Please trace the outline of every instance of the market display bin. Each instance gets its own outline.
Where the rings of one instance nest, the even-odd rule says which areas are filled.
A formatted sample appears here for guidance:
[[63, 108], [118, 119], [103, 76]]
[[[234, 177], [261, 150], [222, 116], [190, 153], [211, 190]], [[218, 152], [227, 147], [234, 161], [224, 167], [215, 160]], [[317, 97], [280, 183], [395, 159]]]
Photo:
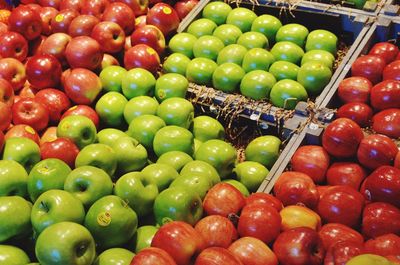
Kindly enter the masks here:
[[382, 7], [380, 11], [380, 14], [395, 17], [399, 16], [400, 12], [400, 1], [398, 0], [387, 0], [385, 4]]

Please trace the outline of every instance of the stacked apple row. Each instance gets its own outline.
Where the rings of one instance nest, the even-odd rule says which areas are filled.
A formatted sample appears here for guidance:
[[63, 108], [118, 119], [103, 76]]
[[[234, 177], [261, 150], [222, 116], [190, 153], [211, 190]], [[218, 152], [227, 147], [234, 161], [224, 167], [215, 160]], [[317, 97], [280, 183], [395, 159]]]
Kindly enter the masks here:
[[298, 101], [305, 101], [310, 97], [318, 96], [331, 79], [337, 48], [337, 37], [329, 31], [323, 30], [316, 30], [309, 32], [307, 28], [299, 24], [292, 24], [282, 25], [278, 18], [266, 14], [258, 16], [251, 10], [243, 7], [231, 8], [228, 4], [221, 2], [212, 2], [203, 9], [202, 18], [193, 21], [188, 27], [186, 32], [175, 35], [169, 42], [169, 48], [172, 53], [165, 62], [163, 71], [178, 73], [186, 76], [189, 81], [201, 85], [207, 85], [228, 93], [238, 92], [250, 98], [258, 100], [269, 99], [273, 105], [283, 108], [293, 109]]

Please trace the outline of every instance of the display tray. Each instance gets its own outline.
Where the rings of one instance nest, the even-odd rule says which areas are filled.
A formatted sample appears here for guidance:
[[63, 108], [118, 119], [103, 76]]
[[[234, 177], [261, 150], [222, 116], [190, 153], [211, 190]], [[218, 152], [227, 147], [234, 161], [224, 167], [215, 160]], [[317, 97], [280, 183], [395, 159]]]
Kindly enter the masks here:
[[400, 15], [400, 1], [398, 0], [387, 0], [383, 7], [381, 8], [380, 13], [380, 14], [389, 16], [396, 17]]

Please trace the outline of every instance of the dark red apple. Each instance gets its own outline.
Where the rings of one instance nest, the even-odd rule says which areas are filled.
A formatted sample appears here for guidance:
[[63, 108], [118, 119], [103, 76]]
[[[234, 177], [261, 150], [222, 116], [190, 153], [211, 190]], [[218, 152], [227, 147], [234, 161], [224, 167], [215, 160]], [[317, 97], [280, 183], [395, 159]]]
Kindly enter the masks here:
[[26, 72], [27, 78], [29, 82], [34, 88], [39, 89], [47, 88], [52, 87], [56, 87], [59, 85], [62, 71], [61, 65], [57, 58], [52, 55], [44, 54], [36, 55], [32, 57], [27, 61], [26, 68]]
[[23, 98], [13, 105], [12, 109], [13, 117], [13, 124], [25, 124], [30, 126], [36, 130], [36, 131], [40, 131], [46, 128], [49, 122], [49, 113], [45, 106], [38, 102], [34, 99], [28, 98]]
[[392, 109], [387, 109], [377, 113], [373, 116], [372, 123], [372, 127], [375, 132], [380, 133], [395, 139], [400, 137], [400, 108], [390, 108]]
[[233, 242], [238, 239], [238, 234], [235, 227], [231, 221], [227, 218], [219, 215], [210, 215], [202, 219], [196, 224], [194, 228], [199, 232], [204, 239], [206, 247], [219, 247], [228, 248], [231, 244]]
[[94, 27], [100, 22], [100, 19], [92, 15], [80, 15], [76, 17], [71, 21], [71, 23], [68, 29], [68, 33], [71, 37], [84, 36], [90, 36]]
[[97, 113], [92, 107], [85, 105], [76, 105], [70, 108], [62, 115], [60, 120], [70, 115], [81, 115], [85, 116], [91, 120], [98, 129], [99, 127], [99, 117]]
[[133, 12], [135, 16], [135, 17], [147, 14], [148, 12], [149, 1], [147, 0], [110, 0], [113, 2], [121, 2], [125, 4], [130, 7], [130, 8]]
[[131, 8], [127, 5], [123, 3], [119, 2], [114, 2], [109, 5], [105, 10], [102, 16], [102, 20], [105, 21], [111, 21], [116, 23], [120, 25], [120, 26], [124, 31], [126, 35], [130, 35], [135, 27], [135, 15]]
[[390, 256], [388, 255], [400, 256], [400, 238], [398, 235], [392, 234], [384, 234], [386, 235], [379, 236], [373, 239], [371, 239], [365, 242], [365, 249], [366, 253], [368, 253], [383, 256]]
[[337, 117], [342, 118], [347, 118], [352, 120], [357, 123], [360, 127], [367, 127], [370, 125], [373, 114], [373, 111], [371, 107], [364, 103], [355, 102], [351, 103], [347, 103], [339, 108], [337, 112]]
[[59, 33], [57, 32], [67, 33], [70, 25], [73, 19], [79, 15], [78, 11], [77, 11], [73, 9], [63, 9], [56, 15], [54, 19], [52, 19], [51, 24], [52, 33]]
[[8, 129], [4, 137], [5, 137], [5, 141], [6, 140], [13, 137], [22, 137], [30, 139], [35, 142], [39, 145], [40, 141], [40, 138], [38, 134], [31, 126], [23, 124], [17, 124]]
[[124, 65], [126, 69], [139, 68], [143, 68], [155, 74], [160, 67], [160, 58], [156, 51], [152, 48], [147, 45], [143, 44], [138, 44], [127, 50], [124, 55]]
[[300, 228], [295, 228], [285, 231], [279, 235], [273, 245], [273, 250], [277, 257], [280, 264], [295, 265], [318, 265], [322, 264], [325, 254], [321, 239], [316, 231], [310, 228], [304, 227], [298, 227]]
[[50, 88], [48, 89], [44, 89], [38, 92], [35, 97], [36, 100], [41, 103], [48, 109], [50, 117], [50, 121], [54, 122], [58, 122], [60, 119], [62, 114], [68, 109], [69, 109], [71, 104], [66, 94], [59, 90]]
[[374, 202], [376, 203], [371, 203], [366, 206], [363, 212], [362, 225], [362, 231], [363, 235], [367, 238], [375, 238], [375, 237], [390, 233], [400, 234], [400, 210], [394, 206], [388, 203], [380, 202]]
[[274, 196], [273, 195], [262, 192], [251, 193], [246, 199], [246, 205], [253, 204], [251, 203], [260, 204], [265, 204], [273, 207], [279, 212], [281, 209], [282, 211], [283, 206], [282, 202]]
[[101, 43], [101, 51], [108, 53], [116, 53], [122, 50], [124, 46], [125, 42], [125, 34], [123, 30], [117, 23], [109, 21], [103, 21], [95, 26], [90, 36], [94, 39], [99, 43]]
[[371, 90], [371, 95], [370, 93], [372, 107], [376, 110], [381, 110], [391, 108], [398, 108], [400, 105], [400, 81], [394, 80], [385, 80], [374, 86]]
[[0, 36], [0, 58], [4, 58], [9, 57], [14, 58], [20, 61], [24, 61], [27, 56], [28, 52], [28, 44], [25, 38], [20, 34], [16, 32], [9, 31], [2, 34]]
[[378, 83], [382, 80], [382, 76], [383, 70], [386, 65], [385, 60], [378, 56], [374, 55], [363, 55], [355, 60], [355, 61], [352, 65], [351, 70], [352, 76], [357, 76], [364, 77], [371, 81], [374, 85]]
[[222, 264], [227, 265], [243, 265], [241, 261], [232, 254], [231, 252], [224, 248], [218, 247], [210, 247], [202, 251], [196, 259], [194, 263], [194, 265], [218, 265]]
[[23, 5], [20, 5], [13, 10], [10, 15], [8, 21], [8, 26], [10, 31], [14, 31], [19, 33], [24, 36], [28, 40], [32, 40], [36, 38], [41, 34], [42, 28], [42, 22], [39, 13], [31, 8]]
[[52, 32], [51, 26], [51, 22], [55, 17], [58, 13], [58, 11], [57, 9], [53, 7], [48, 6], [40, 9], [39, 15], [40, 15], [42, 23], [42, 34], [48, 36], [46, 35], [50, 35]]
[[367, 176], [366, 170], [357, 163], [349, 162], [336, 162], [331, 165], [328, 169], [326, 174], [327, 180], [327, 184], [332, 186], [339, 185], [347, 185], [352, 187], [357, 190], [359, 189], [362, 182]]
[[39, 13], [41, 8], [43, 7], [41, 6], [36, 2], [34, 3], [29, 3], [23, 6], [27, 7], [32, 10], [38, 13]]
[[242, 265], [278, 265], [278, 261], [276, 256], [269, 247], [265, 243], [258, 239], [251, 237], [243, 237], [232, 243], [232, 245], [227, 249], [244, 264]]
[[8, 81], [12, 86], [14, 90], [14, 92], [18, 91], [22, 88], [25, 83], [26, 79], [26, 74], [25, 67], [21, 62], [16, 59], [12, 58], [3, 58], [1, 59], [0, 60], [0, 78], [2, 78]]
[[77, 11], [79, 14], [81, 11], [82, 5], [84, 2], [85, 1], [77, 0], [61, 0], [59, 10], [62, 10], [69, 9]]
[[51, 7], [58, 10], [60, 6], [60, 2], [61, 4], [62, 0], [37, 0], [39, 5], [43, 6], [44, 7]]
[[363, 77], [350, 77], [341, 81], [338, 87], [338, 95], [341, 100], [345, 103], [358, 102], [363, 103], [367, 103], [369, 100], [369, 96], [373, 85], [369, 80]]
[[343, 241], [350, 242], [354, 242], [362, 245], [364, 242], [363, 236], [360, 233], [353, 229], [345, 225], [338, 223], [330, 223], [323, 225], [318, 233], [323, 243], [325, 250], [327, 250], [333, 245], [338, 242]]
[[347, 262], [352, 258], [359, 255], [364, 254], [364, 247], [362, 243], [361, 244], [356, 242], [348, 241], [340, 241], [338, 242], [337, 242], [328, 249], [324, 260], [324, 265], [346, 265]]
[[65, 50], [65, 55], [68, 62], [71, 68], [85, 68], [90, 70], [94, 70], [100, 66], [103, 57], [103, 53], [101, 49], [101, 45], [94, 39], [88, 36], [79, 36], [72, 39], [68, 44]]
[[43, 43], [40, 48], [40, 53], [52, 55], [56, 57], [62, 65], [66, 65], [65, 51], [66, 47], [71, 40], [72, 38], [68, 35], [64, 33], [55, 33], [51, 35], [43, 42]]
[[320, 185], [322, 186], [318, 186], [316, 187], [319, 195], [320, 197], [318, 198], [321, 198], [329, 188], [334, 187], [331, 185]]
[[6, 104], [2, 102], [0, 102], [0, 131], [4, 132], [6, 130], [9, 128], [12, 120], [12, 112], [11, 107]]
[[167, 37], [171, 34], [175, 32], [178, 28], [180, 21], [178, 14], [171, 6], [165, 3], [156, 3], [153, 7], [149, 9], [146, 19], [146, 23], [149, 25], [153, 25], [160, 29], [164, 36]]
[[79, 152], [78, 148], [73, 141], [67, 138], [62, 138], [62, 137], [50, 142], [46, 142], [41, 145], [40, 148], [41, 157], [43, 160], [49, 158], [57, 158], [63, 161], [67, 164], [72, 168], [76, 167], [75, 166], [75, 159]]
[[400, 81], [400, 60], [396, 60], [389, 64], [384, 68], [383, 75], [383, 80], [395, 80]]
[[376, 43], [371, 49], [369, 52], [370, 55], [376, 55], [383, 58], [385, 62], [387, 64], [388, 64], [395, 60], [399, 52], [399, 48], [395, 45], [391, 43], [387, 42], [379, 42], [381, 43]]
[[131, 265], [155, 265], [153, 264], [162, 265], [176, 265], [176, 263], [168, 253], [162, 249], [158, 248], [150, 247], [143, 249], [134, 256], [130, 264]]
[[159, 55], [162, 55], [166, 47], [165, 39], [163, 33], [156, 27], [152, 25], [145, 25], [145, 26], [138, 28], [132, 33], [131, 38], [131, 45], [134, 46], [140, 44], [145, 44], [151, 47], [155, 50], [156, 50]]
[[400, 151], [399, 151], [395, 158], [394, 164], [394, 168], [395, 167], [399, 169], [400, 169]]
[[393, 263], [393, 265], [400, 264], [400, 256], [390, 255], [389, 256], [385, 256], [386, 259]]
[[176, 11], [181, 21], [182, 20], [183, 20], [192, 9], [197, 5], [199, 1], [197, 0], [182, 0], [175, 3], [174, 8]]
[[81, 14], [92, 15], [100, 19], [102, 15], [105, 11], [110, 2], [109, 0], [92, 0], [88, 1], [84, 1], [81, 7], [81, 11], [80, 12]]
[[39, 37], [35, 39], [30, 41], [28, 47], [28, 57], [34, 56], [35, 55], [40, 54], [40, 50], [42, 45], [47, 38], [48, 37], [44, 35], [40, 35]]
[[6, 80], [2, 78], [0, 78], [0, 102], [2, 102], [9, 106], [10, 107], [13, 105], [14, 101], [14, 91], [9, 81]]

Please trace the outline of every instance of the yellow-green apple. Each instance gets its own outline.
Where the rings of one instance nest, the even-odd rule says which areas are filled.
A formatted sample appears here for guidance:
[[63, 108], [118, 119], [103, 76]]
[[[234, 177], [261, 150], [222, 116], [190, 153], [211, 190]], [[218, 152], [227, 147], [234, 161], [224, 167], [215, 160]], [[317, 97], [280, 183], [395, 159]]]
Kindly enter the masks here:
[[111, 21], [103, 21], [94, 26], [93, 30], [91, 32], [90, 36], [100, 44], [100, 48], [102, 52], [109, 53], [116, 53], [120, 51], [124, 48], [125, 40], [125, 35], [124, 31], [119, 24]]
[[173, 125], [182, 127], [188, 129], [192, 124], [194, 117], [194, 108], [191, 102], [183, 98], [176, 97], [172, 97], [162, 101], [157, 110], [157, 115], [164, 120], [167, 125]]
[[168, 46], [171, 52], [174, 53], [179, 53], [184, 55], [188, 57], [189, 58], [193, 58], [193, 46], [197, 39], [194, 35], [193, 35], [189, 33], [183, 32], [175, 35], [170, 39]]
[[185, 76], [187, 67], [190, 61], [189, 57], [183, 54], [179, 53], [174, 53], [170, 55], [169, 55], [163, 64], [163, 71], [167, 73], [174, 73], [179, 74]]
[[242, 265], [278, 265], [278, 261], [276, 256], [270, 248], [265, 243], [258, 239], [253, 237], [242, 237], [234, 242], [229, 246], [228, 250], [244, 264]]
[[105, 68], [101, 71], [99, 76], [102, 84], [102, 90], [109, 92], [113, 91], [117, 92], [121, 92], [122, 90], [122, 79], [126, 74], [126, 69], [120, 66], [116, 66], [112, 65]]
[[189, 175], [193, 174], [194, 175], [205, 176], [209, 178], [212, 181], [213, 185], [214, 185], [220, 182], [220, 177], [218, 173], [215, 168], [208, 163], [203, 161], [198, 160], [194, 160], [194, 161], [189, 162], [184, 166], [180, 172], [181, 175]]
[[240, 86], [240, 90], [241, 94], [245, 96], [253, 99], [258, 100], [269, 98], [270, 91], [277, 81], [276, 80], [273, 74], [263, 70], [252, 70], [244, 75], [241, 81]]
[[228, 15], [232, 9], [227, 3], [221, 2], [211, 2], [205, 6], [202, 12], [202, 17], [205, 18], [209, 19], [213, 21], [218, 25], [225, 24]]
[[[127, 4], [122, 2], [123, 1], [116, 1], [118, 2], [113, 2], [108, 5], [104, 11], [102, 15], [102, 21], [111, 21], [117, 23], [124, 31], [126, 35], [131, 34], [133, 30], [135, 27], [135, 15], [133, 11]], [[131, 2], [135, 2], [137, 1], [133, 1]], [[142, 1], [145, 2], [147, 1]]]
[[318, 29], [320, 30], [315, 30], [309, 33], [307, 37], [306, 46], [305, 44], [305, 49], [307, 52], [313, 50], [324, 50], [329, 52], [334, 55], [336, 55], [337, 49], [337, 45], [338, 39], [336, 35], [329, 31]]
[[68, 116], [62, 119], [58, 125], [57, 130], [57, 137], [64, 137], [70, 139], [81, 149], [86, 146], [95, 142], [96, 136], [97, 131], [95, 126], [92, 121], [88, 118], [84, 116], [80, 115], [71, 115], [73, 116]]
[[114, 150], [116, 155], [117, 165], [117, 169], [119, 173], [124, 173], [141, 170], [147, 163], [148, 154], [144, 146], [135, 139], [130, 137], [121, 137], [115, 141], [114, 145], [112, 146]]
[[135, 68], [128, 71], [122, 78], [122, 91], [127, 99], [131, 99], [138, 96], [151, 95], [154, 93], [154, 89], [156, 82], [156, 80], [152, 74], [152, 73], [145, 69]]
[[226, 20], [226, 24], [232, 24], [238, 26], [241, 30], [244, 33], [251, 30], [252, 25], [253, 21], [257, 18], [257, 15], [251, 10], [246, 8], [240, 7], [236, 7], [238, 8], [235, 8], [231, 11], [229, 13]]
[[202, 36], [208, 36], [212, 35], [214, 30], [217, 28], [217, 24], [213, 21], [209, 19], [205, 18], [202, 18], [195, 20], [189, 25], [186, 32], [198, 38]]
[[304, 86], [307, 91], [309, 95], [319, 95], [325, 87], [329, 82], [331, 78], [332, 74], [331, 70], [325, 65], [319, 62], [312, 61], [303, 64], [298, 71], [297, 80], [300, 84]]
[[242, 62], [244, 57], [247, 52], [247, 50], [244, 46], [237, 44], [229, 44], [229, 45], [223, 48], [218, 54], [217, 61], [218, 65], [220, 65], [227, 62], [234, 63], [240, 66], [242, 65]]
[[183, 167], [188, 163], [194, 160], [193, 159], [192, 157], [186, 153], [181, 151], [171, 151], [166, 153], [165, 153], [158, 158], [156, 163], [158, 163], [170, 165], [175, 168], [177, 172], [180, 172]]
[[243, 184], [249, 191], [250, 192], [255, 192], [259, 187], [262, 182], [267, 176], [269, 172], [267, 168], [261, 164], [257, 162], [249, 161], [245, 161], [236, 165], [234, 169], [233, 168], [233, 172], [235, 175], [237, 180]]
[[90, 265], [94, 261], [96, 253], [95, 244], [93, 237], [87, 228], [79, 224], [71, 222], [60, 222], [49, 227], [40, 234], [36, 242], [35, 251], [36, 256], [41, 265], [60, 264], [73, 264]]
[[265, 14], [258, 16], [253, 22], [251, 27], [251, 31], [253, 31], [261, 33], [265, 35], [268, 39], [269, 43], [274, 43], [275, 41], [275, 37], [278, 31], [282, 26], [282, 24], [280, 20], [274, 16]]
[[227, 183], [233, 186], [237, 189], [246, 197], [248, 197], [250, 194], [249, 190], [240, 182], [234, 179], [226, 179], [221, 182], [226, 183]]
[[146, 18], [146, 24], [155, 26], [160, 29], [164, 36], [168, 37], [177, 30], [179, 25], [180, 21], [178, 14], [175, 9], [171, 6], [165, 3], [158, 3], [148, 10]]
[[91, 15], [83, 14], [74, 18], [71, 22], [68, 28], [68, 33], [71, 37], [84, 36], [90, 36], [93, 29], [100, 21], [98, 17]]
[[54, 158], [48, 158], [50, 159], [45, 159], [36, 164], [32, 169], [29, 174], [27, 182], [27, 190], [31, 201], [35, 202], [38, 197], [44, 192], [49, 190], [56, 189], [60, 190], [64, 188], [64, 184], [65, 180], [70, 172], [71, 172], [71, 168], [67, 164], [61, 160]]
[[225, 135], [225, 131], [224, 128], [221, 123], [217, 120], [211, 117], [207, 116], [197, 116], [197, 117], [193, 119], [193, 123], [192, 132], [195, 138], [201, 141], [201, 142], [205, 142], [212, 139], [219, 139], [223, 140]]
[[255, 70], [262, 70], [267, 71], [269, 68], [275, 61], [274, 55], [271, 54], [271, 53], [264, 49], [260, 48], [252, 48], [244, 55], [242, 63], [242, 66], [245, 71], [248, 72]]
[[169, 188], [173, 188], [175, 187], [182, 188], [190, 192], [199, 196], [202, 201], [209, 189], [213, 186], [211, 180], [205, 176], [192, 174], [190, 175], [181, 175], [177, 178], [170, 184]]
[[133, 259], [132, 260], [130, 265], [143, 265], [147, 263], [151, 264], [166, 265], [176, 265], [176, 263], [172, 257], [164, 250], [160, 248], [153, 247], [149, 247], [144, 249], [135, 255]]
[[16, 59], [12, 58], [3, 58], [1, 59], [0, 60], [0, 78], [2, 78], [8, 81], [12, 86], [15, 92], [21, 89], [23, 86], [26, 80], [26, 73], [25, 66], [21, 62]]
[[240, 83], [242, 79], [245, 74], [245, 71], [238, 64], [232, 63], [227, 62], [220, 65], [216, 68], [212, 76], [212, 83], [214, 88], [225, 92], [230, 93], [237, 91], [239, 87]]
[[301, 65], [305, 64], [305, 63], [314, 61], [323, 64], [332, 70], [333, 65], [335, 60], [335, 58], [330, 52], [323, 50], [310, 50], [312, 51], [307, 51], [302, 58], [301, 63]]
[[153, 143], [154, 137], [158, 130], [166, 126], [165, 122], [159, 117], [154, 115], [145, 114], [139, 116], [131, 121], [127, 132], [125, 133], [135, 139], [141, 144], [148, 150], [153, 150]]
[[238, 239], [238, 234], [236, 229], [234, 225], [231, 220], [225, 217], [218, 215], [210, 215], [199, 220], [194, 227], [196, 231], [198, 231], [204, 239], [207, 247], [220, 247], [227, 248], [234, 242]]
[[122, 248], [110, 248], [110, 249], [103, 251], [95, 260], [93, 264], [94, 265], [129, 265], [135, 255], [134, 253], [126, 249]]
[[28, 45], [27, 41], [20, 33], [11, 31], [8, 31], [1, 35], [0, 40], [0, 56], [3, 58], [8, 58], [6, 57], [14, 58], [22, 62], [26, 59], [28, 52]]
[[64, 184], [64, 190], [71, 193], [82, 202], [87, 210], [94, 202], [103, 197], [112, 194], [113, 184], [110, 177], [107, 173], [100, 169], [92, 166], [83, 166], [73, 170], [67, 177]]
[[317, 213], [310, 209], [306, 207], [295, 205], [291, 205], [285, 207], [279, 212], [282, 219], [281, 230], [284, 231], [299, 227], [307, 227], [317, 231], [321, 228], [321, 218]]
[[40, 161], [40, 151], [39, 147], [35, 142], [30, 139], [26, 138], [18, 138], [14, 137], [6, 140], [5, 142], [2, 159], [5, 160], [13, 160], [19, 163], [25, 168], [26, 172], [30, 172], [32, 168], [36, 163]]
[[79, 36], [74, 38], [68, 43], [66, 47], [65, 52], [66, 59], [71, 68], [85, 68], [89, 70], [94, 70], [100, 66], [103, 57], [103, 53], [101, 49], [101, 45], [94, 39], [88, 36]]
[[221, 182], [213, 186], [208, 192], [205, 197], [203, 201], [203, 207], [205, 214], [210, 215], [218, 215], [226, 217], [231, 214], [238, 214], [246, 204], [244, 195], [236, 188], [230, 184]]
[[131, 45], [134, 46], [138, 44], [145, 44], [149, 46], [155, 50], [160, 56], [162, 55], [166, 47], [165, 38], [163, 34], [160, 29], [159, 30], [156, 26], [150, 25], [143, 25], [145, 26], [135, 29], [131, 36]]
[[147, 166], [141, 171], [142, 177], [144, 182], [147, 183], [155, 184], [158, 188], [159, 192], [163, 191], [164, 190], [169, 187], [169, 186], [175, 179], [179, 177], [178, 173], [172, 166], [168, 165], [155, 163]]
[[118, 127], [122, 126], [125, 122], [123, 114], [125, 106], [128, 101], [122, 93], [112, 91], [107, 93], [100, 97], [96, 104], [95, 109], [101, 120], [105, 125], [112, 127]]
[[37, 131], [41, 131], [47, 127], [49, 122], [49, 112], [47, 108], [41, 103], [34, 98], [22, 98], [12, 106], [12, 115], [13, 123], [18, 125], [19, 124], [25, 124], [30, 126]]
[[384, 257], [378, 255], [370, 254], [362, 254], [360, 255], [359, 255], [350, 259], [346, 264], [347, 265], [389, 265], [394, 264]]
[[248, 49], [257, 48], [261, 48], [266, 49], [269, 47], [269, 43], [267, 37], [261, 33], [252, 31], [244, 33], [237, 39], [237, 44], [241, 45], [247, 48]]
[[271, 52], [273, 56], [274, 56], [276, 60], [279, 60], [291, 62], [295, 64], [300, 64], [302, 58], [304, 54], [304, 52], [302, 48], [296, 44], [292, 42], [286, 41], [280, 41], [282, 42], [278, 42], [272, 47]]
[[279, 155], [279, 153], [281, 142], [276, 136], [268, 135], [262, 136], [256, 138], [249, 143], [245, 150], [246, 161], [251, 161], [258, 162], [268, 168], [272, 167]]
[[186, 94], [189, 84], [188, 80], [183, 76], [179, 74], [173, 73], [168, 73], [159, 77], [156, 82], [154, 94], [158, 101], [161, 102], [168, 98], [174, 97], [178, 97], [185, 98]]
[[136, 118], [145, 115], [156, 115], [159, 104], [157, 100], [155, 98], [147, 96], [137, 96], [132, 98], [131, 98], [125, 106], [124, 111], [124, 117], [127, 124], [131, 124], [132, 121]]
[[309, 33], [308, 29], [304, 26], [299, 24], [294, 23], [290, 23], [280, 27], [276, 34], [276, 41], [278, 42], [287, 41], [292, 42], [296, 44], [301, 47], [304, 47], [307, 37]]
[[98, 132], [97, 137], [97, 141], [102, 144], [105, 144], [112, 147], [115, 143], [116, 140], [122, 137], [124, 137], [128, 136], [127, 134], [120, 130], [112, 128], [105, 128]]
[[160, 66], [160, 58], [156, 51], [148, 45], [144, 44], [137, 44], [126, 51], [124, 55], [124, 64], [125, 68], [129, 70], [133, 68], [142, 68], [154, 74], [156, 74]]
[[17, 32], [24, 36], [28, 41], [32, 40], [36, 38], [41, 34], [42, 28], [42, 23], [39, 12], [25, 5], [21, 5], [13, 9], [8, 19], [8, 25], [9, 31]]
[[24, 197], [26, 197], [27, 193], [27, 187], [28, 175], [24, 167], [18, 163], [12, 160], [0, 160], [0, 196], [10, 196], [14, 195]]
[[273, 104], [278, 107], [288, 109], [294, 109], [299, 101], [306, 101], [308, 98], [307, 90], [299, 82], [292, 80], [288, 79], [284, 79], [277, 82], [272, 88], [270, 94], [270, 99]]
[[212, 35], [220, 39], [224, 44], [226, 46], [233, 44], [237, 44], [236, 43], [238, 39], [242, 34], [242, 32], [239, 27], [229, 24], [224, 24], [219, 26], [213, 31]]
[[192, 60], [191, 60], [186, 69], [186, 76], [188, 80], [188, 81], [193, 82], [200, 85], [209, 85], [211, 82], [213, 73], [217, 67], [217, 63], [210, 59], [204, 58], [196, 58]]
[[30, 259], [26, 253], [21, 249], [11, 245], [0, 245], [0, 259], [2, 264], [13, 265], [26, 264], [30, 263]]
[[117, 167], [117, 156], [113, 148], [105, 144], [97, 143], [95, 144], [91, 144], [86, 146], [81, 150], [76, 158], [75, 163], [76, 168], [83, 166], [93, 166], [101, 169], [105, 171], [109, 176], [113, 177]]
[[146, 248], [150, 248], [152, 240], [155, 234], [158, 230], [159, 228], [155, 226], [149, 225], [144, 226], [138, 227], [133, 239], [134, 245], [134, 252], [137, 253]]
[[199, 58], [207, 58], [212, 60], [215, 61], [217, 60], [218, 54], [224, 47], [224, 43], [218, 38], [214, 36], [213, 36], [205, 35], [207, 36], [202, 36], [198, 38], [195, 42], [193, 46], [193, 53], [194, 57]]

